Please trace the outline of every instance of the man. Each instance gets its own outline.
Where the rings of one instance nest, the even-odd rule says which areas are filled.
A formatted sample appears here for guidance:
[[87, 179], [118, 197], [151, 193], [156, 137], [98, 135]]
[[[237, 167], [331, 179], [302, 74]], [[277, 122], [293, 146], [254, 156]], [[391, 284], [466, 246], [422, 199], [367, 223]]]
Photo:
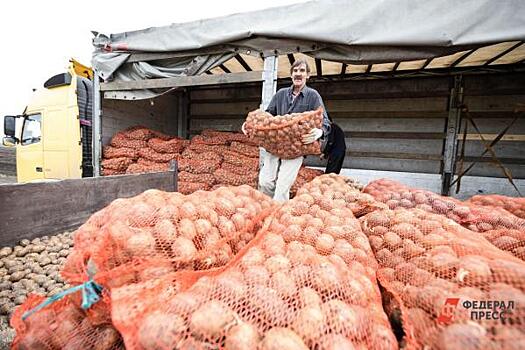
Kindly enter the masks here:
[[342, 167], [346, 152], [346, 148], [345, 137], [343, 130], [336, 124], [332, 122], [331, 125], [331, 131], [328, 140], [327, 144], [324, 151], [321, 156], [321, 159], [326, 158], [327, 160], [327, 165], [325, 170], [325, 174], [333, 173], [338, 174], [340, 173]]
[[[303, 144], [310, 144], [321, 138], [321, 149], [323, 150], [328, 136], [330, 132], [330, 122], [321, 97], [317, 91], [306, 86], [306, 82], [310, 75], [310, 68], [305, 60], [297, 60], [292, 65], [290, 72], [293, 83], [291, 87], [280, 89], [273, 97], [266, 111], [273, 115], [283, 115], [293, 113], [299, 113], [314, 110], [321, 106], [323, 109], [323, 118], [322, 129], [313, 128], [309, 133], [302, 136], [302, 140]], [[275, 200], [283, 202], [289, 199], [289, 192], [291, 187], [295, 181], [298, 173], [303, 161], [303, 155], [294, 159], [282, 159], [266, 151], [261, 151], [262, 165], [259, 175], [259, 190], [271, 197]]]

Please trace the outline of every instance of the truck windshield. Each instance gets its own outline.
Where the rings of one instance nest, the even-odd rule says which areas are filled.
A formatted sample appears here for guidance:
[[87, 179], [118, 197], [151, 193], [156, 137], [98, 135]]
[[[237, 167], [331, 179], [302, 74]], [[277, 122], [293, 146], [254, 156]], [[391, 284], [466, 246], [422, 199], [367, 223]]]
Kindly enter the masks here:
[[41, 114], [35, 114], [33, 115], [29, 115], [24, 118], [22, 133], [22, 137], [21, 144], [26, 145], [40, 142], [41, 138]]

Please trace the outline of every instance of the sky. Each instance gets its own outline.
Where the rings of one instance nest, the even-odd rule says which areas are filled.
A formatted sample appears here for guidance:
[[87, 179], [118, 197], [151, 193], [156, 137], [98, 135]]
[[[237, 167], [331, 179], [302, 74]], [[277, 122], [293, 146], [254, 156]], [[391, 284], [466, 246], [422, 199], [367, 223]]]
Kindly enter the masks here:
[[[21, 114], [35, 89], [43, 88], [43, 83], [50, 77], [66, 70], [69, 58], [74, 58], [83, 64], [90, 65], [92, 49], [92, 30], [107, 34], [117, 33], [202, 19], [290, 4], [304, 2], [304, 0], [266, 0], [257, 2], [244, 0], [198, 1], [169, 1], [149, 0], [144, 2], [115, 0], [90, 0], [85, 3], [61, 0], [39, 1], [17, 0], [4, 6], [0, 14], [0, 44], [2, 48], [0, 56], [1, 77], [0, 92], [0, 118], [5, 115]], [[3, 121], [0, 125], [0, 135], [3, 134]]]

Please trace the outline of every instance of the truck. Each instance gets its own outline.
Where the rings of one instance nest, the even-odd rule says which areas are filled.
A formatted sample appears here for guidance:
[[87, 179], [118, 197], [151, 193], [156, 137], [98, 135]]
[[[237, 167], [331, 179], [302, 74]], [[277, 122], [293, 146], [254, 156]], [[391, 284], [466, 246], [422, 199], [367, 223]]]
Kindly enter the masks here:
[[25, 182], [93, 177], [91, 120], [93, 99], [93, 70], [71, 58], [67, 71], [50, 77], [44, 84], [42, 89], [36, 90], [24, 111], [21, 115], [4, 116], [4, 132], [3, 145], [9, 147], [16, 147], [16, 158], [17, 182]]

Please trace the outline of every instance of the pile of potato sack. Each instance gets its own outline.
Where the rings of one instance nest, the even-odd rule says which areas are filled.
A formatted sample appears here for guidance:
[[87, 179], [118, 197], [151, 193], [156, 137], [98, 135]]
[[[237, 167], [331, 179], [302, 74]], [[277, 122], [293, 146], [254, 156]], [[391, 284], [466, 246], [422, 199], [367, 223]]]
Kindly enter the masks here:
[[[351, 179], [336, 175], [320, 175], [310, 169], [301, 170], [309, 176], [296, 183], [295, 197], [286, 203], [278, 203], [253, 188], [249, 171], [257, 172], [259, 143], [240, 134], [206, 131], [189, 141], [168, 137], [145, 128], [132, 128], [116, 135], [106, 150], [105, 173], [165, 170], [168, 160], [178, 159], [185, 191], [174, 193], [150, 190], [132, 198], [118, 199], [96, 213], [75, 232], [73, 250], [70, 237], [63, 236], [22, 243], [19, 248], [1, 250], [7, 301], [12, 308], [20, 293], [34, 291], [12, 315], [11, 324], [16, 331], [13, 349], [256, 349], [260, 350], [301, 349], [525, 349], [525, 260], [525, 219], [515, 216], [524, 210], [521, 200], [501, 196], [491, 203], [480, 196], [464, 202], [384, 179], [371, 182], [364, 188]], [[93, 286], [94, 281], [101, 290], [98, 301], [89, 307], [82, 307], [82, 292], [71, 294], [24, 318], [45, 300], [45, 292], [54, 293], [68, 286]], [[56, 267], [46, 267], [55, 261], [62, 266], [58, 276]], [[456, 301], [455, 308], [449, 309], [450, 298]], [[260, 133], [259, 138], [273, 136]]]
[[[169, 136], [142, 126], [135, 126], [116, 133], [103, 151], [102, 175], [113, 175], [165, 171], [169, 169], [169, 161], [177, 160], [179, 169], [178, 180], [179, 192], [187, 194], [200, 190], [208, 190], [223, 186], [237, 186], [245, 184], [257, 188], [259, 164], [259, 148], [255, 140], [239, 133], [204, 130], [200, 135], [196, 135], [190, 140]], [[322, 174], [321, 170], [310, 169], [303, 166], [300, 170], [296, 181], [291, 190], [292, 195], [305, 183]]]

